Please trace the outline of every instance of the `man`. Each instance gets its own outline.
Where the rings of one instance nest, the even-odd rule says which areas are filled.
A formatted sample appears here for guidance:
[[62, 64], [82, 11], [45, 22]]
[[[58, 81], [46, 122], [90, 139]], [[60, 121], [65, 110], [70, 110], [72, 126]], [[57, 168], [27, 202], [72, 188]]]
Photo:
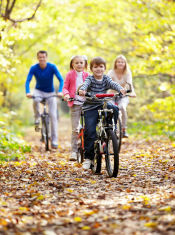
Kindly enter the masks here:
[[32, 79], [33, 76], [35, 76], [36, 82], [35, 89], [33, 95], [35, 96], [33, 104], [35, 119], [35, 125], [38, 126], [40, 122], [40, 113], [39, 109], [42, 98], [48, 98], [47, 101], [51, 123], [51, 142], [52, 148], [57, 148], [58, 146], [58, 134], [57, 113], [57, 102], [56, 97], [53, 97], [55, 93], [54, 88], [53, 78], [54, 76], [55, 75], [59, 81], [59, 87], [57, 95], [58, 97], [62, 97], [62, 90], [64, 81], [60, 73], [55, 65], [51, 63], [47, 62], [47, 51], [39, 51], [37, 54], [37, 58], [39, 62], [31, 67], [28, 74], [25, 85], [26, 91], [26, 97], [31, 99], [32, 95], [30, 92], [30, 83]]

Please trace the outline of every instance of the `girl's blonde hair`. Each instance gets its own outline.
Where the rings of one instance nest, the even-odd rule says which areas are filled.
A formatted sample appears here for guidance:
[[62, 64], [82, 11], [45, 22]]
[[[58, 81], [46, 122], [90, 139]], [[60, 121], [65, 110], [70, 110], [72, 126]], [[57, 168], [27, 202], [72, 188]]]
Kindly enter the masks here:
[[72, 56], [70, 63], [70, 69], [73, 70], [73, 62], [75, 59], [80, 57], [83, 58], [83, 59], [85, 63], [85, 69], [87, 69], [88, 64], [87, 57], [84, 55], [80, 56], [82, 55], [74, 55], [76, 56]]
[[129, 65], [128, 65], [126, 57], [123, 55], [121, 54], [117, 56], [114, 62], [114, 64], [113, 69], [116, 70], [117, 68], [117, 64], [116, 63], [119, 59], [123, 59], [125, 62], [125, 66], [123, 74], [124, 73], [125, 74], [129, 72], [130, 70]]

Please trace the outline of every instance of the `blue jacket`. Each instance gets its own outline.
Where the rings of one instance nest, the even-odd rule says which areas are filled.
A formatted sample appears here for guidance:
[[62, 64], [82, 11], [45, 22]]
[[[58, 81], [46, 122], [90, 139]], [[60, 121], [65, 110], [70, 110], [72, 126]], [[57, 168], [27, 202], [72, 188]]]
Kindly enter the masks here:
[[46, 92], [53, 92], [54, 90], [54, 84], [53, 80], [54, 74], [60, 82], [58, 92], [62, 92], [64, 81], [59, 71], [55, 65], [51, 63], [47, 63], [47, 64], [46, 68], [42, 69], [39, 64], [36, 64], [32, 66], [31, 67], [28, 74], [25, 85], [26, 93], [30, 93], [30, 83], [31, 81], [33, 76], [35, 76], [36, 82], [35, 88], [41, 91]]

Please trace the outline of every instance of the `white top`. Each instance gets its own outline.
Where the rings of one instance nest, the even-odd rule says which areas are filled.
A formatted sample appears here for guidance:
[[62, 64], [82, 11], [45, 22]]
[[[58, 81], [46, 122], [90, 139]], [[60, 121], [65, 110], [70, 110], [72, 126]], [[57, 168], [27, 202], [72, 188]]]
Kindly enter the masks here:
[[[76, 82], [76, 92], [77, 90], [83, 83], [83, 72], [77, 72], [76, 70], [77, 75]], [[83, 103], [85, 100], [85, 97], [81, 96], [80, 96], [76, 94], [75, 97], [75, 99], [77, 99], [83, 101], [83, 102], [81, 102], [75, 100], [74, 102], [74, 104], [79, 105], [83, 105]]]
[[110, 70], [107, 75], [112, 78], [113, 81], [118, 83], [124, 88], [128, 87], [127, 86], [127, 82], [128, 83], [132, 86], [131, 87], [132, 92], [128, 94], [128, 96], [135, 97], [136, 95], [136, 93], [135, 93], [132, 81], [132, 75], [130, 71], [122, 76], [120, 79], [117, 76], [117, 75], [114, 70]]

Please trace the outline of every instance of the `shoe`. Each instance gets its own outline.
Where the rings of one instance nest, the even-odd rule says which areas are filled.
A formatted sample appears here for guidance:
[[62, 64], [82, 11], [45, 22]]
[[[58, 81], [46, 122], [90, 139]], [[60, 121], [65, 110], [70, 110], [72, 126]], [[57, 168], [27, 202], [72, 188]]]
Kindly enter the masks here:
[[57, 149], [58, 147], [58, 145], [53, 144], [51, 145], [52, 149]]
[[40, 131], [39, 124], [40, 126], [40, 121], [41, 120], [37, 119], [35, 121], [35, 131], [38, 132]]
[[70, 157], [69, 160], [72, 161], [76, 161], [77, 159], [77, 153], [76, 152], [72, 152]]
[[85, 159], [83, 163], [83, 169], [90, 169], [91, 165], [91, 160], [89, 159]]
[[128, 138], [129, 136], [127, 132], [125, 131], [123, 131], [122, 138]]

